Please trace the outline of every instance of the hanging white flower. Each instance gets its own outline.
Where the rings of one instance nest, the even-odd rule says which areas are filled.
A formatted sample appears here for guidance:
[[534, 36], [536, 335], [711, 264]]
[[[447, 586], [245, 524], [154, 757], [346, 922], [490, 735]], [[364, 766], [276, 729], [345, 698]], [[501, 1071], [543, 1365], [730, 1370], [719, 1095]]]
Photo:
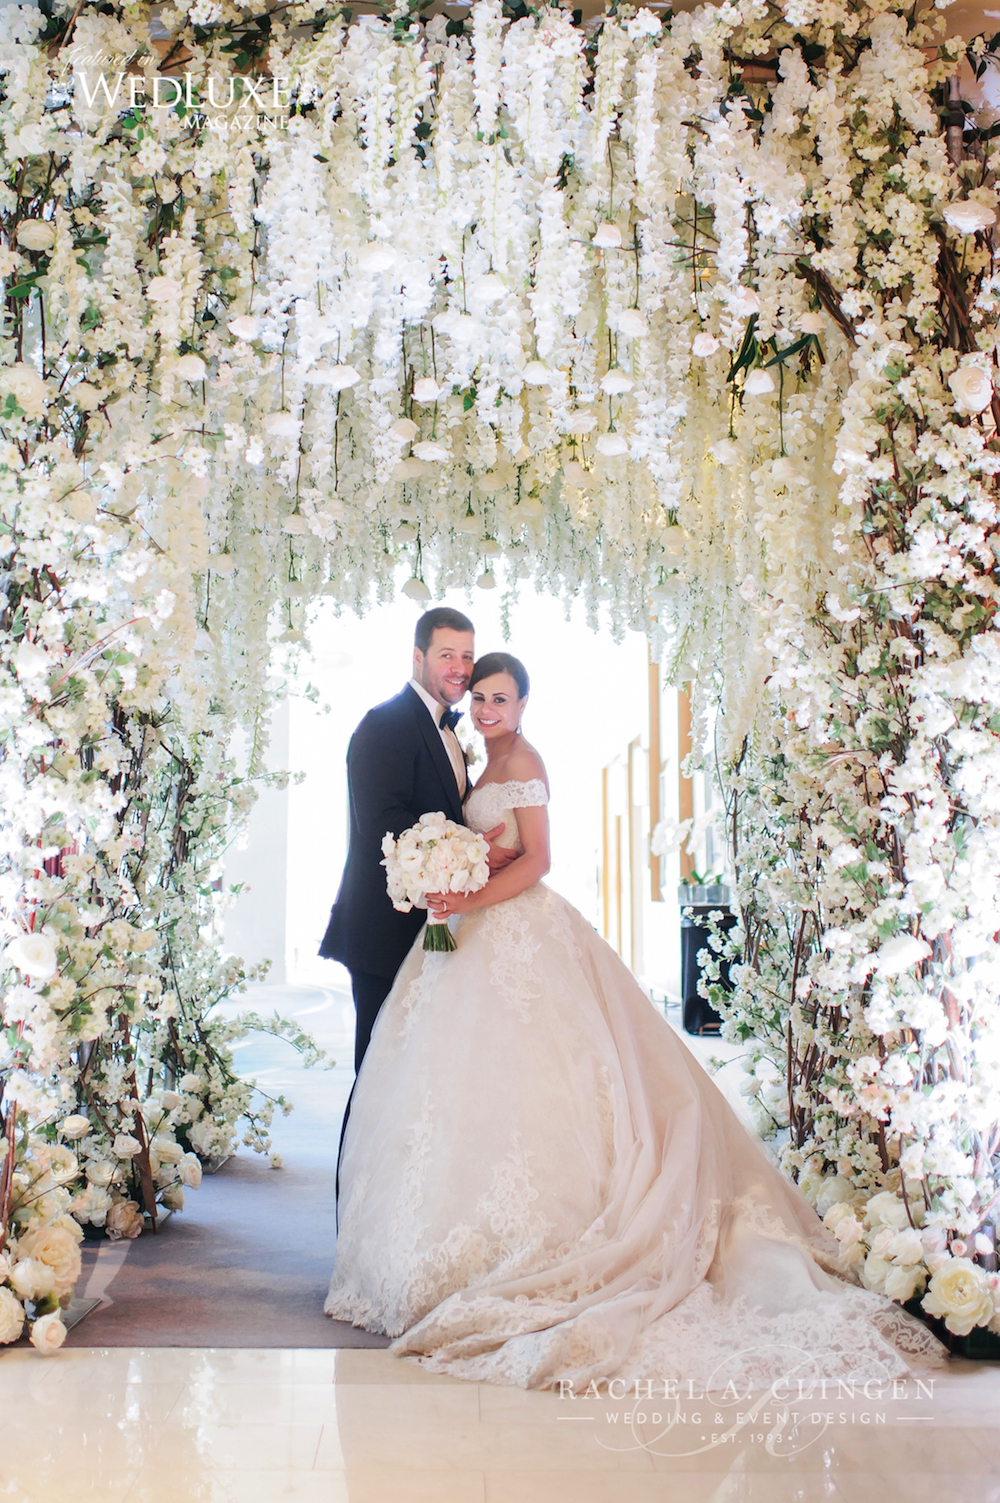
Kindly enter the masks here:
[[416, 437], [420, 430], [418, 424], [409, 418], [402, 418], [392, 424], [389, 430], [393, 437], [403, 444], [410, 442]]
[[335, 392], [349, 389], [357, 384], [361, 378], [356, 368], [347, 364], [332, 366], [317, 366], [308, 372], [305, 378], [306, 383], [325, 386]]
[[796, 327], [800, 332], [810, 334], [818, 334], [823, 332], [825, 326], [823, 316], [817, 312], [808, 311], [801, 314], [796, 321]]
[[229, 321], [228, 326], [230, 332], [238, 339], [249, 342], [257, 338], [259, 330], [259, 320], [252, 315], [244, 314], [236, 317]]
[[618, 433], [613, 432], [602, 434], [598, 439], [596, 445], [598, 452], [608, 457], [620, 456], [628, 452], [628, 444], [624, 437]]
[[706, 358], [716, 353], [720, 347], [720, 341], [708, 332], [702, 331], [696, 335], [692, 343], [692, 352], [696, 357]]
[[358, 254], [358, 265], [365, 272], [373, 275], [385, 272], [392, 269], [395, 264], [395, 256], [392, 250], [386, 246], [379, 244], [370, 244], [361, 248]]
[[533, 360], [526, 365], [522, 373], [522, 378], [526, 384], [533, 386], [543, 386], [548, 384], [553, 380], [552, 373], [542, 361]]
[[431, 592], [424, 582], [417, 578], [411, 578], [403, 587], [402, 593], [412, 600], [422, 602], [431, 599]]
[[638, 309], [624, 309], [618, 317], [617, 326], [619, 332], [630, 338], [641, 338], [649, 333], [648, 323]]
[[14, 665], [19, 678], [25, 680], [37, 679], [46, 676], [53, 667], [52, 659], [43, 647], [27, 639], [22, 639], [14, 656]]
[[183, 379], [190, 381], [196, 381], [203, 380], [207, 374], [207, 369], [205, 363], [201, 357], [195, 354], [187, 354], [178, 358], [174, 367], [176, 374]]

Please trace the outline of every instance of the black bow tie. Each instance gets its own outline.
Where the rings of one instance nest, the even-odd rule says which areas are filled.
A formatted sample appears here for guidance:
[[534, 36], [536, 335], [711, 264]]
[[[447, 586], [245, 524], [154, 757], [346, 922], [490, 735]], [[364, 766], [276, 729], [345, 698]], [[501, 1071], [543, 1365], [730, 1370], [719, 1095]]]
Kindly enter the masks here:
[[462, 712], [457, 710], [449, 710], [445, 709], [442, 714], [439, 724], [440, 729], [446, 729], [453, 730], [462, 716]]

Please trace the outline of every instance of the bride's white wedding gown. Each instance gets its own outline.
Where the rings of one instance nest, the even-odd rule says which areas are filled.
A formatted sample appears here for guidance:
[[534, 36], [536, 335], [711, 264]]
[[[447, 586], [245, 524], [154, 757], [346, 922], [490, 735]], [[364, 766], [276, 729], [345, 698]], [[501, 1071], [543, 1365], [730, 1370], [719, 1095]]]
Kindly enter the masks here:
[[[382, 1009], [358, 1077], [343, 1147], [339, 1230], [327, 1314], [398, 1338], [391, 1350], [461, 1377], [534, 1387], [569, 1379], [578, 1393], [594, 1379], [647, 1377], [761, 1388], [781, 1377], [890, 1378], [940, 1360], [942, 1347], [896, 1305], [834, 1275], [838, 1247], [796, 1187], [779, 1172], [616, 954], [569, 903], [540, 882], [512, 899], [461, 918], [454, 953], [424, 952], [419, 935]], [[545, 786], [539, 781], [486, 784], [469, 795], [465, 821], [480, 832], [506, 821], [501, 844], [520, 848], [513, 809], [546, 803]]]

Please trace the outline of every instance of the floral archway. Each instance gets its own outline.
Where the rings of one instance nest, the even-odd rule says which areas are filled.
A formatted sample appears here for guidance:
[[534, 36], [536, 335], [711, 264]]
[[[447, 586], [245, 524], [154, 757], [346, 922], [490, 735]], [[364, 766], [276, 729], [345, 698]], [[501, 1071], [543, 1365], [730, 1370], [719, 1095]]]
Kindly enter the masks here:
[[[839, 0], [744, 0], [673, 17], [615, 4], [591, 25], [564, 8], [480, 0], [452, 20], [415, 1], [356, 19], [308, 0], [254, 13], [240, 2], [47, 4], [0, 12], [4, 322], [0, 396], [0, 766], [4, 953], [0, 1341], [54, 1310], [72, 1283], [74, 1234], [82, 1222], [130, 1235], [231, 1143], [241, 1111], [259, 1143], [267, 1133], [208, 1010], [243, 974], [215, 954], [209, 928], [217, 860], [252, 798], [267, 726], [273, 653], [293, 654], [317, 595], [357, 609], [386, 594], [402, 560], [414, 599], [473, 581], [515, 590], [524, 577], [587, 599], [596, 617], [644, 628], [672, 676], [720, 711], [719, 754], [743, 916], [728, 1029], [783, 1078], [757, 1098], [762, 1117], [790, 1128], [784, 1157], [873, 1286], [903, 1301], [920, 1294], [957, 1329], [991, 1321], [1000, 1130], [997, 876], [1000, 871], [1000, 637], [996, 630], [998, 346], [993, 117], [963, 111], [953, 79], [991, 67], [989, 45], [952, 39], [937, 8]], [[972, 1291], [972, 1316], [946, 1308], [948, 1279]], [[249, 767], [230, 758], [235, 728], [248, 732]]]

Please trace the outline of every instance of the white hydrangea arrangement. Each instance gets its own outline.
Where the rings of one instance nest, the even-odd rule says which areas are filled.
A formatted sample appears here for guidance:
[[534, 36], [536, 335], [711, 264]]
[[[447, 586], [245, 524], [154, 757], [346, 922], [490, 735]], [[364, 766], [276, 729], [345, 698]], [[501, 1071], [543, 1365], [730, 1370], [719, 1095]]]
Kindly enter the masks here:
[[[621, 6], [588, 31], [555, 5], [516, 18], [499, 0], [479, 0], [464, 23], [401, 5], [353, 24], [311, 2], [271, 8], [267, 30], [233, 4], [85, 6], [0, 11], [0, 269], [8, 311], [0, 357], [0, 913], [4, 945], [3, 1125], [9, 1146], [0, 1209], [10, 1242], [15, 1172], [64, 1115], [86, 1114], [111, 1180], [72, 1188], [100, 1213], [100, 1188], [150, 1210], [175, 1168], [147, 1131], [143, 1103], [172, 1119], [166, 1139], [204, 1158], [226, 1151], [247, 1095], [204, 1017], [236, 979], [215, 957], [211, 921], [220, 848], [253, 799], [253, 781], [226, 754], [238, 727], [261, 762], [275, 654], [302, 642], [313, 597], [352, 607], [388, 597], [401, 565], [414, 602], [455, 584], [514, 589], [528, 576], [650, 636], [672, 675], [721, 705], [719, 752], [736, 844], [744, 938], [726, 1029], [750, 1042], [755, 1110], [788, 1127], [787, 1166], [806, 1180], [847, 1166], [863, 1195], [919, 1189], [926, 1219], [981, 1262], [997, 1188], [1000, 1059], [994, 890], [1000, 858], [997, 453], [994, 125], [970, 118], [966, 157], [949, 142], [938, 99], [966, 52], [933, 4], [736, 0], [669, 19]], [[201, 108], [240, 55], [244, 71], [288, 83], [282, 106]], [[191, 107], [133, 108], [112, 83], [128, 70], [147, 93], [166, 53], [190, 80]], [[162, 1094], [191, 1072], [204, 1087], [164, 1110]]]

